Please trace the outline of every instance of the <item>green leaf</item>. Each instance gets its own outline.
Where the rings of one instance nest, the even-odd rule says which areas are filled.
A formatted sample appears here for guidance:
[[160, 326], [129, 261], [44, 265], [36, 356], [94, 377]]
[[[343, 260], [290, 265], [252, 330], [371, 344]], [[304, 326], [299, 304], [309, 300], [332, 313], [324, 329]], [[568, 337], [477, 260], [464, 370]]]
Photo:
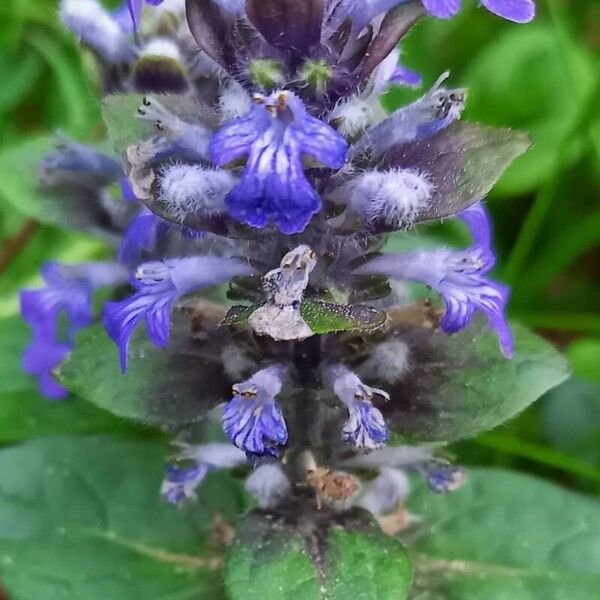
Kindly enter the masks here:
[[[145, 94], [118, 94], [105, 97], [102, 103], [102, 115], [108, 129], [109, 136], [113, 143], [115, 151], [125, 158], [128, 146], [150, 138], [157, 133], [155, 126], [150, 122], [137, 118], [139, 109], [142, 105]], [[160, 103], [171, 112], [184, 120], [196, 121], [200, 120], [207, 124], [213, 124], [214, 115], [207, 109], [195, 101], [178, 95], [160, 95]]]
[[514, 130], [487, 127], [461, 121], [456, 121], [444, 130], [429, 138], [409, 143], [396, 145], [386, 152], [386, 159], [390, 166], [416, 170], [429, 175], [434, 190], [425, 210], [419, 217], [419, 221], [436, 220], [454, 214], [487, 195], [506, 169], [515, 159], [528, 150], [531, 145], [531, 140], [527, 134]]
[[497, 338], [482, 319], [475, 319], [471, 326], [459, 334], [449, 336], [442, 332], [416, 327], [399, 327], [393, 334], [407, 344], [409, 371], [394, 386], [386, 385], [384, 381], [376, 381], [377, 387], [386, 389], [391, 394], [391, 401], [380, 407], [391, 429], [405, 441], [420, 442], [447, 442], [470, 437], [495, 427], [519, 413], [547, 391], [566, 379], [570, 372], [568, 362], [549, 344], [520, 325], [512, 325], [516, 343], [516, 355], [509, 361], [500, 352]]
[[93, 194], [83, 188], [41, 189], [38, 183], [38, 167], [44, 156], [54, 150], [55, 138], [49, 137], [39, 137], [27, 141], [17, 146], [4, 150], [0, 155], [0, 179], [3, 183], [0, 195], [5, 199], [18, 211], [42, 222], [65, 228], [71, 228], [99, 235], [109, 240], [118, 239], [106, 227], [106, 214]]
[[[378, 329], [384, 326], [387, 320], [386, 314], [382, 311], [377, 310], [364, 305], [344, 305], [327, 303], [310, 299], [301, 301], [300, 310], [301, 315], [315, 335], [320, 335], [333, 332], [350, 331], [370, 331]], [[225, 325], [244, 325], [259, 305], [249, 306], [235, 306], [230, 309], [224, 320]]]
[[31, 389], [35, 385], [34, 380], [23, 371], [21, 363], [21, 358], [23, 351], [30, 340], [31, 334], [28, 327], [20, 317], [16, 316], [0, 320], [0, 355], [2, 359], [0, 363], [0, 394], [8, 393]]
[[406, 552], [398, 542], [382, 532], [369, 514], [360, 509], [338, 514], [308, 510], [295, 506], [282, 509], [278, 512], [255, 511], [244, 517], [238, 526], [234, 543], [227, 558], [225, 572], [226, 587], [231, 600], [263, 600], [267, 589], [270, 600], [345, 600], [349, 598], [360, 600], [401, 600], [407, 596], [412, 571]]
[[228, 399], [232, 383], [223, 372], [220, 359], [223, 336], [216, 332], [211, 333], [210, 340], [205, 342], [193, 340], [188, 320], [174, 314], [169, 346], [164, 349], [155, 348], [141, 327], [133, 336], [129, 346], [129, 365], [126, 375], [120, 372], [117, 348], [100, 323], [81, 331], [74, 349], [59, 368], [58, 379], [67, 389], [116, 415], [144, 423], [166, 426], [184, 425], [200, 420], [216, 405]]
[[58, 402], [49, 401], [38, 392], [36, 379], [23, 371], [21, 364], [21, 354], [31, 338], [29, 329], [19, 316], [0, 320], [0, 395], [0, 443], [13, 442], [39, 437], [69, 433], [81, 433], [118, 432], [138, 434], [146, 431], [93, 406], [79, 398], [71, 397], [64, 401]]
[[148, 435], [148, 431], [96, 407], [80, 398], [72, 397], [60, 402], [48, 401], [33, 387], [27, 390], [0, 394], [0, 443], [12, 443], [39, 437], [67, 434], [83, 434], [108, 432], [139, 436]]
[[595, 499], [583, 497], [538, 479], [510, 472], [481, 469], [473, 469], [465, 486], [451, 495], [437, 496], [423, 486], [412, 492], [407, 507], [424, 520], [413, 537], [418, 539], [411, 550], [415, 571], [415, 584], [411, 593], [413, 600], [436, 599], [457, 600], [589, 600], [596, 597], [600, 584], [600, 506]]
[[116, 152], [125, 157], [127, 149], [130, 145], [151, 137], [153, 130], [152, 124], [136, 117], [138, 109], [142, 104], [144, 94], [119, 94], [107, 96], [102, 103], [102, 115], [108, 129], [108, 133]]
[[226, 474], [209, 474], [199, 492], [198, 501], [179, 511], [159, 499], [162, 465], [169, 448], [162, 445], [124, 441], [109, 437], [92, 438], [59, 438], [33, 442], [0, 452], [0, 559], [2, 584], [11, 598], [26, 600], [77, 598], [93, 600], [167, 599], [209, 598], [219, 600], [224, 597], [220, 574], [220, 549], [211, 547], [210, 534], [215, 516], [220, 513], [230, 524], [245, 507], [246, 501], [241, 486]]
[[318, 301], [306, 300], [301, 303], [300, 310], [301, 315], [314, 333], [319, 335], [333, 332], [348, 331], [369, 331], [383, 327], [388, 319], [385, 313], [361, 304], [353, 305], [344, 305], [332, 304]]

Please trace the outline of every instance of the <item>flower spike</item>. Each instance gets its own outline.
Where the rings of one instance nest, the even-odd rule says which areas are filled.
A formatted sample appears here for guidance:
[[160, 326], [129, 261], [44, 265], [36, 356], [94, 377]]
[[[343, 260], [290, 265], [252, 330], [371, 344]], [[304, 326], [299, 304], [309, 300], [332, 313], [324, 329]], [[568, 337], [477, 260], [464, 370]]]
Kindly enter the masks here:
[[257, 372], [247, 381], [234, 385], [233, 390], [234, 398], [225, 405], [222, 419], [224, 431], [235, 446], [246, 452], [249, 458], [267, 455], [278, 457], [280, 453], [279, 447], [287, 443], [288, 436], [287, 429], [280, 406], [274, 399], [280, 393], [286, 373], [286, 369], [279, 365], [274, 365]]

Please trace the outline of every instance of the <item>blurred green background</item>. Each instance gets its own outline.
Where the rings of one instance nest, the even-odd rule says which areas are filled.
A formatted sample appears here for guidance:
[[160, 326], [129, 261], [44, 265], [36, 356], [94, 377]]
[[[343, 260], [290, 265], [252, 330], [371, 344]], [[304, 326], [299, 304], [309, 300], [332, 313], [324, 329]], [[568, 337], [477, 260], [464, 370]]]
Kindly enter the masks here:
[[[539, 16], [533, 24], [522, 26], [507, 23], [476, 7], [473, 0], [465, 0], [461, 16], [446, 23], [430, 19], [418, 26], [403, 45], [403, 62], [422, 73], [428, 86], [447, 68], [452, 72], [451, 84], [470, 88], [466, 119], [487, 124], [519, 128], [531, 132], [536, 146], [512, 167], [488, 200], [494, 216], [499, 265], [497, 275], [514, 286], [510, 316], [534, 328], [565, 350], [573, 365], [575, 377], [504, 427], [454, 447], [458, 459], [468, 465], [479, 464], [506, 466], [537, 474], [592, 494], [600, 491], [600, 5], [598, 0], [538, 0]], [[97, 96], [91, 77], [91, 56], [80, 53], [75, 39], [58, 25], [55, 0], [1, 0], [0, 15], [0, 151], [38, 133], [60, 130], [85, 141], [102, 136]], [[41, 225], [19, 214], [2, 198], [4, 182], [0, 181], [0, 318], [17, 313], [17, 289], [39, 282], [38, 272], [44, 260], [89, 260], [107, 252], [101, 243], [86, 236]], [[389, 109], [413, 99], [418, 92], [395, 89], [384, 99]], [[448, 223], [432, 232], [460, 243], [466, 242], [460, 228]]]

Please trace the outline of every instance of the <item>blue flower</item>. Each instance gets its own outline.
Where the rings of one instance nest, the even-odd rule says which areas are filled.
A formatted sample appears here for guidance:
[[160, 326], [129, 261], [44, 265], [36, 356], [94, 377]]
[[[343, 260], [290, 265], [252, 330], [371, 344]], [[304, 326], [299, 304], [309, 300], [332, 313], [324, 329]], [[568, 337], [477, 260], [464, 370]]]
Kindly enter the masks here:
[[148, 334], [153, 344], [161, 348], [167, 347], [169, 339], [170, 313], [174, 302], [181, 296], [205, 287], [225, 282], [235, 276], [249, 275], [251, 270], [247, 263], [237, 260], [205, 256], [198, 256], [185, 258], [143, 263], [137, 270], [131, 284], [136, 289], [136, 293], [123, 301], [107, 303], [104, 310], [104, 323], [108, 333], [118, 346], [122, 371], [126, 372], [129, 341], [133, 332], [141, 320], [145, 319]]
[[56, 336], [58, 318], [62, 311], [66, 313], [69, 325], [69, 333], [68, 337], [71, 341], [78, 330], [90, 324], [92, 319], [92, 296], [94, 291], [101, 287], [115, 286], [127, 281], [127, 272], [125, 268], [115, 263], [86, 263], [71, 265], [50, 262], [43, 266], [42, 275], [46, 284], [44, 288], [33, 290], [23, 290], [20, 295], [21, 305], [21, 313], [25, 321], [37, 332], [43, 333], [48, 337]]
[[118, 258], [119, 262], [129, 263], [138, 261], [142, 251], [150, 252], [154, 250], [158, 240], [166, 235], [170, 228], [169, 224], [146, 208], [142, 208], [138, 214], [130, 221], [124, 233], [118, 252]]
[[454, 465], [442, 460], [431, 460], [423, 463], [417, 467], [417, 470], [427, 479], [430, 489], [436, 493], [442, 494], [455, 491], [461, 487], [466, 481], [466, 474], [463, 467]]
[[275, 398], [281, 390], [286, 371], [281, 366], [271, 366], [258, 372], [246, 381], [233, 386], [234, 398], [225, 405], [222, 420], [224, 431], [234, 445], [247, 453], [249, 458], [266, 455], [279, 456], [280, 450], [277, 446], [286, 445], [288, 438], [287, 427], [280, 407]]
[[179, 467], [169, 464], [165, 465], [165, 478], [161, 487], [161, 496], [166, 502], [180, 507], [187, 499], [195, 499], [195, 492], [202, 482], [209, 471], [209, 465], [202, 463], [197, 463], [188, 467]]
[[340, 168], [344, 163], [347, 152], [347, 145], [343, 137], [325, 123], [310, 115], [299, 98], [290, 92], [277, 92], [268, 97], [257, 97], [255, 106], [243, 117], [231, 121], [216, 133], [211, 143], [210, 151], [213, 161], [218, 165], [223, 165], [247, 156], [247, 161], [240, 183], [226, 196], [226, 204], [231, 215], [237, 220], [257, 228], [263, 228], [273, 221], [280, 231], [287, 234], [302, 232], [312, 217], [321, 207], [321, 199], [306, 178], [302, 158], [306, 155], [316, 159], [330, 168]]
[[39, 390], [47, 399], [54, 400], [61, 400], [67, 397], [68, 391], [55, 381], [52, 375], [52, 370], [62, 362], [71, 349], [71, 345], [56, 343], [53, 338], [48, 338], [43, 335], [35, 334], [33, 343], [25, 350], [23, 357], [23, 371], [38, 378]]
[[[408, 0], [341, 0], [340, 4], [335, 10], [339, 12], [338, 19], [348, 15], [352, 20], [355, 30], [362, 28], [379, 15], [390, 10], [395, 7], [410, 1]], [[506, 19], [519, 23], [528, 23], [535, 17], [535, 0], [481, 0], [481, 4], [491, 12]], [[428, 13], [439, 18], [447, 19], [456, 15], [460, 8], [461, 0], [421, 0]]]
[[324, 374], [330, 387], [347, 408], [349, 416], [342, 429], [342, 436], [344, 441], [358, 448], [372, 450], [385, 444], [388, 439], [388, 430], [384, 419], [380, 411], [371, 402], [377, 397], [381, 400], [388, 401], [390, 397], [385, 391], [370, 387], [362, 383], [359, 377], [343, 365], [337, 364], [326, 367]]
[[384, 418], [379, 410], [366, 398], [363, 400], [355, 400], [352, 405], [348, 407], [349, 415], [349, 419], [344, 425], [342, 432], [344, 441], [358, 448], [362, 448], [373, 449], [385, 444], [388, 440], [388, 433]]
[[187, 466], [178, 466], [172, 463], [165, 466], [165, 476], [161, 488], [161, 497], [168, 503], [180, 506], [187, 500], [196, 498], [196, 491], [209, 472], [243, 465], [247, 461], [244, 453], [228, 444], [213, 443], [197, 445], [190, 445], [176, 441], [179, 450], [173, 458], [174, 462], [184, 461]]
[[[532, 0], [481, 0], [481, 4], [493, 13], [508, 20], [519, 23], [526, 23], [531, 21], [535, 15], [535, 2]], [[461, 0], [421, 0], [429, 13], [437, 17], [446, 19], [454, 16], [459, 12]], [[396, 2], [397, 5], [403, 2]]]
[[[24, 357], [24, 367], [27, 372], [40, 378], [41, 392], [51, 398], [63, 397], [67, 392], [61, 392], [51, 379], [50, 371], [61, 362], [67, 352], [72, 346], [75, 335], [82, 328], [90, 324], [92, 320], [92, 297], [95, 290], [101, 287], [118, 285], [127, 281], [127, 272], [125, 268], [115, 263], [86, 263], [74, 265], [67, 265], [51, 262], [43, 266], [42, 275], [46, 284], [44, 288], [32, 290], [23, 290], [20, 295], [21, 315], [30, 326], [33, 332], [33, 343], [26, 351]], [[67, 318], [67, 335], [61, 336], [58, 330], [59, 316], [64, 313]]]
[[354, 270], [355, 274], [383, 274], [395, 279], [425, 283], [442, 295], [445, 305], [445, 312], [441, 321], [441, 328], [448, 333], [457, 332], [465, 328], [470, 322], [476, 310], [481, 311], [487, 318], [491, 328], [497, 333], [503, 353], [509, 358], [514, 354], [514, 340], [505, 315], [506, 308], [510, 294], [510, 288], [500, 283], [489, 279], [485, 276], [495, 264], [495, 256], [491, 248], [491, 226], [489, 217], [481, 204], [477, 204], [459, 213], [459, 217], [467, 224], [475, 242], [470, 248], [458, 251], [447, 249], [432, 251], [421, 251], [382, 255]]
[[92, 146], [77, 143], [63, 136], [59, 136], [55, 151], [45, 155], [39, 167], [40, 183], [45, 186], [51, 186], [63, 184], [68, 184], [93, 188], [107, 186], [122, 177], [122, 167], [117, 160], [100, 152]]

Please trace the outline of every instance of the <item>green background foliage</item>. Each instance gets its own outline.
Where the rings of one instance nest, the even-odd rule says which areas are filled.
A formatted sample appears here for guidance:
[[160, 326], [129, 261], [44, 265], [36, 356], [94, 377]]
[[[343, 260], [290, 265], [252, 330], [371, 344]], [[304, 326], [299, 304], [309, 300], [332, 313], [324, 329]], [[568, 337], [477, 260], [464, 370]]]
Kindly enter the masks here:
[[[513, 286], [510, 318], [530, 327], [562, 349], [572, 363], [575, 376], [502, 427], [450, 447], [460, 463], [487, 468], [473, 471], [471, 486], [451, 497], [437, 498], [417, 491], [409, 508], [424, 517], [436, 536], [424, 536], [414, 548], [414, 598], [504, 598], [503, 579], [518, 583], [521, 597], [511, 587], [511, 598], [591, 598], [589, 590], [598, 590], [598, 533], [590, 528], [598, 522], [598, 503], [588, 498], [600, 492], [600, 106], [600, 6], [596, 0], [538, 0], [539, 17], [528, 27], [506, 23], [466, 0], [460, 16], [448, 23], [430, 19], [416, 27], [403, 45], [403, 63], [422, 73], [427, 87], [446, 69], [452, 70], [451, 84], [469, 88], [466, 119], [488, 125], [514, 127], [531, 133], [536, 145], [510, 168], [487, 200], [494, 217], [498, 263], [497, 276]], [[70, 573], [82, 568], [95, 577], [122, 572], [122, 578], [113, 577], [111, 589], [93, 589], [100, 598], [130, 598], [127, 582], [132, 573], [152, 575], [146, 598], [181, 590], [181, 599], [209, 590], [215, 599], [225, 594], [210, 569], [200, 577], [194, 564], [185, 563], [191, 551], [199, 562], [205, 549], [185, 532], [191, 522], [199, 533], [208, 531], [211, 485], [235, 486], [230, 480], [209, 482], [206, 508], [181, 514], [156, 505], [151, 497], [160, 480], [160, 464], [166, 451], [154, 430], [133, 426], [79, 399], [62, 405], [46, 404], [35, 391], [35, 384], [19, 371], [18, 354], [28, 335], [16, 318], [18, 289], [39, 283], [39, 269], [45, 260], [79, 261], [106, 257], [106, 246], [88, 236], [37, 223], [34, 198], [25, 196], [31, 182], [10, 181], [11, 169], [0, 170], [0, 392], [0, 445], [7, 447], [31, 440], [2, 454], [1, 484], [12, 493], [0, 497], [0, 538], [14, 537], [9, 546], [0, 549], [0, 566], [10, 584], [23, 598], [64, 597], [48, 595], [46, 573], [26, 571], [51, 546], [57, 562], [46, 568]], [[55, 0], [3, 0], [0, 7], [0, 152], [20, 143], [59, 130], [82, 140], [93, 141], [103, 137], [93, 60], [57, 22]], [[55, 434], [101, 434], [109, 431], [135, 438], [125, 464], [119, 448], [104, 447], [98, 437], [86, 442], [47, 442], [36, 439]], [[129, 512], [134, 493], [147, 512], [138, 522], [126, 523], [120, 512], [108, 528], [94, 510], [117, 501]], [[106, 563], [84, 564], [77, 550], [84, 544], [100, 556], [129, 534], [146, 545], [107, 558]], [[152, 529], [141, 526], [164, 521], [171, 530], [167, 560], [153, 553]], [[458, 244], [467, 243], [464, 230], [454, 222], [428, 228], [427, 235]], [[56, 480], [48, 476], [40, 462], [49, 453], [72, 466]], [[57, 485], [72, 487], [78, 511], [61, 517]], [[389, 109], [416, 98], [418, 91], [395, 89], [384, 100]], [[36, 529], [43, 501], [55, 516], [53, 535]], [[101, 468], [82, 494], [80, 477], [89, 462], [102, 458]], [[20, 470], [10, 469], [14, 459], [25, 465], [43, 497], [32, 503], [35, 495]], [[235, 517], [247, 500], [236, 490], [225, 509]], [[91, 599], [88, 579], [62, 583]], [[138, 474], [105, 496], [106, 483], [126, 481], [137, 468]], [[487, 467], [517, 470], [539, 478], [532, 479]], [[179, 574], [179, 588], [173, 589], [170, 569]], [[548, 578], [558, 583], [550, 590], [543, 587]], [[42, 536], [42, 545], [22, 543]], [[542, 478], [571, 489], [563, 492]], [[514, 545], [515, 538], [530, 544], [529, 548]], [[532, 562], [532, 547], [539, 551], [540, 559]], [[531, 507], [546, 507], [538, 517]], [[446, 566], [461, 567], [454, 575]], [[530, 517], [520, 523], [518, 514]], [[23, 212], [14, 209], [22, 201]]]

